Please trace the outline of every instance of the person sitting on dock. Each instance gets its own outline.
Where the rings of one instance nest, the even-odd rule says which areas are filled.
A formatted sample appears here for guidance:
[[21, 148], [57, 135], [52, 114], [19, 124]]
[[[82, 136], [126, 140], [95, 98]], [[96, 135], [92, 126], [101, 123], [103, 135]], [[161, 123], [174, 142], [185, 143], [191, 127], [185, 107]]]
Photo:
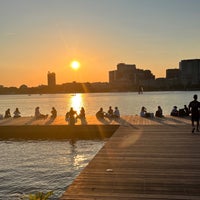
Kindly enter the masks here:
[[99, 120], [104, 120], [105, 115], [105, 111], [104, 113], [102, 106], [96, 114], [96, 118]]
[[188, 107], [185, 105], [184, 106], [184, 110], [185, 116], [189, 116], [190, 112]]
[[154, 113], [150, 113], [146, 111], [148, 110], [143, 106], [142, 106], [140, 114], [141, 117], [148, 117], [146, 118], [150, 117], [153, 118], [154, 117]]
[[81, 120], [81, 124], [87, 124], [85, 113], [85, 111], [84, 107], [81, 107], [81, 109], [79, 115], [77, 116], [78, 117], [76, 118]]
[[155, 114], [156, 117], [164, 117], [163, 114], [163, 112], [161, 106], [158, 106], [158, 108]]
[[111, 106], [109, 106], [109, 109], [105, 116], [106, 117], [110, 120], [112, 120], [114, 116], [113, 115], [113, 110]]
[[5, 114], [4, 118], [10, 118], [11, 116], [9, 107], [5, 112]]
[[120, 118], [120, 112], [118, 108], [119, 107], [115, 107], [115, 109], [113, 115], [113, 116], [115, 120]]
[[75, 125], [76, 121], [77, 113], [73, 108], [74, 107], [71, 107], [69, 112], [67, 112], [65, 117], [66, 119], [67, 122], [68, 120], [68, 124], [71, 125]]
[[177, 106], [174, 106], [172, 110], [170, 115], [173, 116], [178, 116], [179, 114], [178, 109], [177, 111]]
[[142, 106], [140, 114], [141, 117], [146, 117], [147, 111], [145, 107], [143, 106]]
[[48, 116], [48, 114], [44, 115], [45, 114], [41, 114], [39, 109], [41, 108], [37, 107], [35, 109], [35, 118], [38, 119], [46, 119]]
[[15, 115], [12, 117], [17, 118], [21, 117], [20, 113], [21, 114], [18, 108], [17, 107], [13, 114]]
[[53, 108], [52, 106], [51, 115], [51, 119], [55, 119], [57, 116], [57, 111], [54, 106]]

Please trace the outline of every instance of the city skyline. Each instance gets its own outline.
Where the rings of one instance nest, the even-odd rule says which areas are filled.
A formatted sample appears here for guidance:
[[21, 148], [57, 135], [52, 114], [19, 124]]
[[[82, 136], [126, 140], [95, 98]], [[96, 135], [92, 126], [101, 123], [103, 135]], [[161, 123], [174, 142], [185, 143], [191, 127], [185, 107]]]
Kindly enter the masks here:
[[[108, 71], [114, 70], [118, 63], [125, 63], [136, 64], [137, 68], [148, 69], [158, 78], [165, 77], [166, 69], [173, 68], [178, 68], [180, 60], [199, 58], [200, 46], [198, 45], [200, 41], [199, 35], [200, 33], [199, 11], [200, 1], [196, 0], [175, 0], [171, 1], [157, 0], [104, 0], [100, 1], [96, 0], [60, 0], [56, 1], [50, 0], [32, 0], [28, 1], [24, 0], [13, 1], [7, 0], [2, 0], [0, 3], [0, 36], [0, 85], [9, 86], [19, 86], [23, 84], [30, 86], [37, 86], [41, 84], [46, 84], [46, 72], [51, 71], [56, 72], [56, 80], [57, 84], [74, 81], [81, 82], [108, 82]], [[80, 61], [80, 68], [76, 71], [70, 68], [70, 63], [74, 60]]]

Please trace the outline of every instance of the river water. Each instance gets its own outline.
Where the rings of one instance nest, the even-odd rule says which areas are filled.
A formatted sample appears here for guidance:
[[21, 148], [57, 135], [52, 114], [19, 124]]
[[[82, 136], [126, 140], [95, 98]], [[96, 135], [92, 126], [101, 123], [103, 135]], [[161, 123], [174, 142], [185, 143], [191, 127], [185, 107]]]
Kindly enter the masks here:
[[[53, 191], [54, 193], [51, 199], [57, 199], [66, 189], [75, 178], [101, 148], [105, 141], [76, 141], [74, 144], [67, 140], [61, 141], [15, 141], [0, 141], [0, 150], [1, 154], [0, 159], [0, 199], [5, 200], [15, 200], [20, 198], [24, 194], [34, 193], [38, 191], [42, 192]], [[39, 105], [41, 113], [50, 114], [51, 108], [53, 105], [57, 110], [59, 115], [64, 115], [68, 111], [70, 107], [74, 107], [75, 110], [79, 111], [82, 106], [86, 109], [86, 115], [94, 115], [99, 108], [103, 107], [106, 112], [109, 106], [114, 107], [118, 105], [121, 115], [135, 115], [139, 114], [141, 107], [145, 106], [149, 112], [155, 112], [159, 104], [163, 109], [164, 115], [168, 115], [175, 104], [178, 108], [182, 108], [185, 104], [188, 105], [195, 93], [199, 96], [199, 92], [145, 92], [139, 96], [137, 93], [104, 93], [82, 94], [60, 94], [38, 95], [0, 95], [0, 114], [4, 114], [6, 109], [11, 108], [11, 115], [16, 107], [18, 107], [22, 116], [33, 116], [35, 107]]]

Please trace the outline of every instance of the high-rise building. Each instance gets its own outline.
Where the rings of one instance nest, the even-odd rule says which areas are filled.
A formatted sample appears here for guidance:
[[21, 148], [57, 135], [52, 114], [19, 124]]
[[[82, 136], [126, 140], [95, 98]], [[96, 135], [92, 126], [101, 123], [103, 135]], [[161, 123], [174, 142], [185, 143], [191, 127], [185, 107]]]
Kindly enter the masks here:
[[113, 84], [126, 85], [132, 85], [136, 86], [141, 84], [141, 81], [146, 80], [154, 80], [155, 78], [155, 76], [150, 72], [152, 71], [148, 70], [136, 69], [136, 65], [134, 64], [129, 64], [121, 63], [117, 65], [117, 70], [109, 71], [109, 83]]
[[121, 63], [120, 62], [117, 66], [117, 70], [111, 71], [109, 71], [109, 82], [112, 83], [127, 84], [134, 83], [135, 81], [135, 75], [136, 67], [133, 63], [133, 65]]
[[48, 87], [52, 87], [51, 88], [56, 86], [56, 76], [54, 72], [48, 72], [47, 77]]
[[182, 60], [179, 64], [180, 76], [180, 80], [183, 85], [199, 85], [200, 83], [200, 59], [191, 59], [189, 60]]

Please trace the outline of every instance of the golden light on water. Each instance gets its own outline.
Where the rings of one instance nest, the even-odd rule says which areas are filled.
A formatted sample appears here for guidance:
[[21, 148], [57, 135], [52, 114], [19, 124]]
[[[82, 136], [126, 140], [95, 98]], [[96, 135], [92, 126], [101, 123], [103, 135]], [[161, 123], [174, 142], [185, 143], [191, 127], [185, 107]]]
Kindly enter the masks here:
[[77, 111], [79, 114], [79, 112], [81, 108], [82, 106], [83, 108], [83, 101], [82, 94], [73, 94], [75, 95], [71, 95], [70, 102], [72, 108], [73, 106], [73, 109]]

